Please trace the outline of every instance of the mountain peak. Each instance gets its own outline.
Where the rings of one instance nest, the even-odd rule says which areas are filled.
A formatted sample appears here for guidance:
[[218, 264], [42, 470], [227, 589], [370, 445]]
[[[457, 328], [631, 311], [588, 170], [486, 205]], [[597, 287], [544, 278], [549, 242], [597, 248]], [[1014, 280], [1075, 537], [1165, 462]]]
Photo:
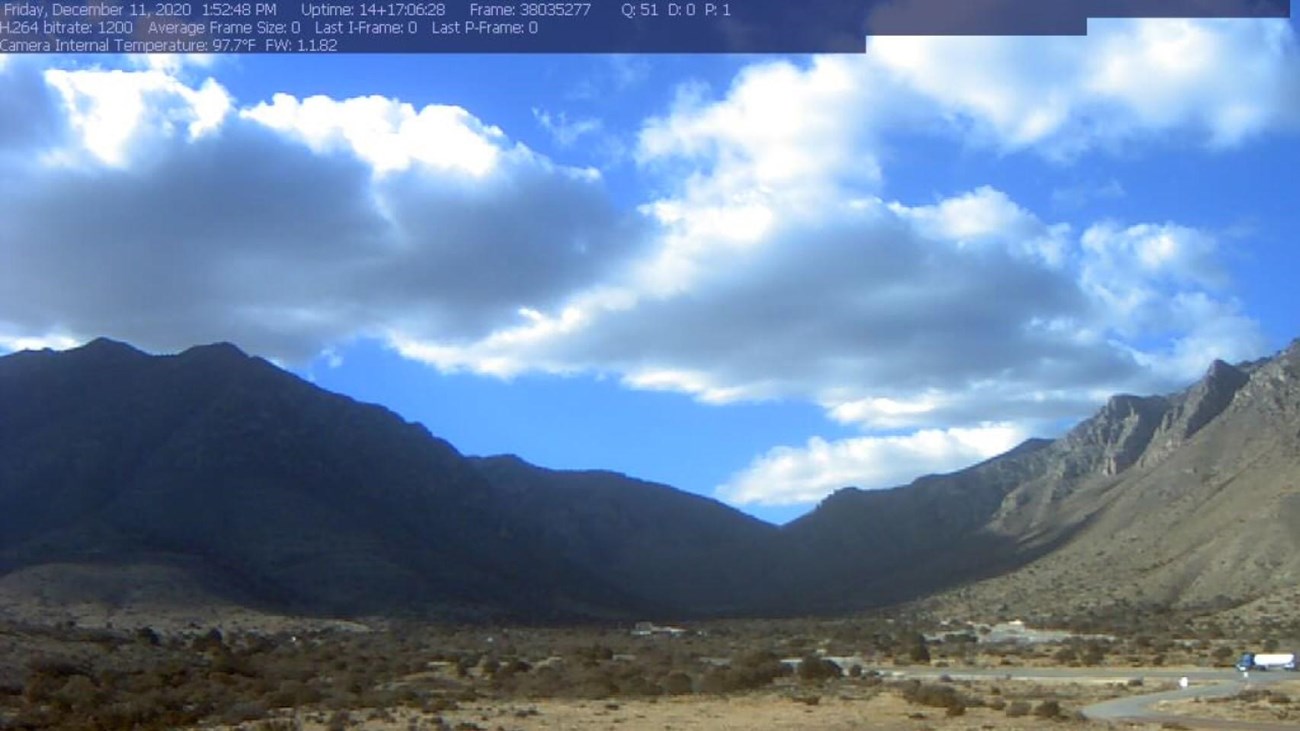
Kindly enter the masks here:
[[100, 336], [72, 350], [73, 352], [97, 359], [115, 359], [147, 357], [145, 353], [127, 343]]
[[249, 355], [232, 343], [224, 341], [191, 347], [179, 354], [184, 357], [201, 358], [247, 359]]
[[1206, 380], [1221, 378], [1226, 376], [1241, 375], [1241, 370], [1235, 366], [1220, 359], [1215, 359], [1207, 370], [1205, 377]]

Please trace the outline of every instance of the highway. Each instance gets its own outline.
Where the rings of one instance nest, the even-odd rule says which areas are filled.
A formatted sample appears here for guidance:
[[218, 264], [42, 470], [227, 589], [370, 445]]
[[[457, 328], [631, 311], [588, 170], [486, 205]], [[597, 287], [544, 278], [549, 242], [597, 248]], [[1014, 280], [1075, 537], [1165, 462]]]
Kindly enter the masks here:
[[[1163, 713], [1153, 709], [1158, 702], [1170, 700], [1232, 696], [1245, 689], [1297, 678], [1295, 674], [1283, 672], [1252, 672], [1245, 680], [1240, 673], [1232, 669], [1176, 668], [1079, 668], [1059, 667], [1037, 668], [971, 668], [873, 667], [864, 665], [864, 670], [874, 670], [887, 677], [900, 678], [937, 678], [944, 676], [957, 680], [998, 679], [1049, 682], [1096, 682], [1115, 683], [1140, 678], [1146, 683], [1153, 681], [1177, 682], [1182, 677], [1188, 677], [1190, 687], [1121, 697], [1083, 707], [1082, 712], [1088, 719], [1101, 722], [1178, 723], [1191, 728], [1230, 731], [1296, 731], [1297, 723], [1215, 719]], [[860, 663], [857, 658], [830, 658], [845, 667]]]

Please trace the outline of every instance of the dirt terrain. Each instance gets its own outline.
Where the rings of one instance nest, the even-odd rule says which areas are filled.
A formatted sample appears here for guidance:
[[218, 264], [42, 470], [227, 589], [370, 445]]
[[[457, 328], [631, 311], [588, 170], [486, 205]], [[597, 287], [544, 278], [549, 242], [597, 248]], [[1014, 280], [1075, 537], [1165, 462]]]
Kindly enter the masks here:
[[1249, 688], [1227, 698], [1180, 700], [1159, 703], [1155, 708], [1161, 712], [1202, 718], [1236, 720], [1259, 722], [1288, 723], [1300, 728], [1300, 680], [1287, 680], [1262, 687]]
[[[612, 729], [631, 731], [802, 731], [813, 728], [829, 731], [858, 731], [867, 728], [883, 731], [925, 729], [944, 731], [995, 729], [1042, 729], [1047, 720], [1033, 711], [1040, 704], [1032, 703], [1024, 716], [1008, 715], [1007, 708], [967, 708], [958, 715], [908, 701], [898, 691], [837, 682], [834, 687], [814, 689], [781, 689], [720, 696], [685, 696], [645, 699], [593, 700], [555, 699], [532, 701], [484, 701], [459, 704], [457, 708], [434, 714], [412, 709], [350, 711], [346, 717], [333, 714], [296, 714], [290, 725], [308, 731], [325, 730], [343, 725], [383, 731], [405, 731], [412, 728], [442, 728], [517, 731], [592, 731]], [[1077, 686], [1051, 693], [1065, 699], [1064, 704], [1074, 705], [1105, 696], [1096, 689]], [[1094, 724], [1063, 716], [1052, 719], [1053, 728], [1086, 728]], [[1032, 688], [1008, 689], [1012, 694], [1031, 693]]]
[[[1007, 640], [994, 627], [882, 617], [833, 620], [727, 621], [641, 634], [628, 627], [564, 627], [544, 628], [383, 624], [287, 629], [241, 630], [237, 621], [218, 627], [125, 627], [120, 611], [113, 626], [0, 624], [0, 729], [223, 729], [247, 731], [374, 729], [378, 731], [535, 731], [654, 730], [929, 729], [933, 731], [1108, 727], [1085, 719], [1083, 710], [1098, 702], [1176, 689], [1179, 677], [1189, 676], [1194, 687], [1234, 681], [1233, 652], [1251, 641], [1225, 638], [1192, 642], [1174, 639], [1155, 625], [1132, 637], [1047, 631], [1012, 623], [1016, 640]], [[1294, 722], [1300, 687], [1259, 681], [1259, 694], [1159, 709], [1165, 718], [1192, 716]], [[1162, 728], [1116, 723], [1115, 728]]]
[[[1063, 672], [1060, 678], [1044, 680], [990, 678], [964, 681], [931, 674], [928, 680], [885, 680], [873, 675], [814, 683], [782, 680], [763, 690], [726, 694], [695, 694], [641, 698], [574, 699], [570, 698], [532, 699], [484, 698], [456, 703], [435, 711], [407, 707], [278, 713], [255, 728], [324, 731], [345, 728], [363, 728], [378, 731], [409, 731], [423, 729], [470, 731], [803, 731], [807, 729], [838, 731], [882, 730], [985, 731], [992, 729], [1103, 728], [1109, 725], [1086, 720], [1078, 711], [1085, 706], [1114, 697], [1135, 696], [1176, 686], [1167, 680], [1140, 685], [1091, 677], [1082, 669], [1078, 683]], [[1109, 724], [1128, 729], [1169, 728], [1158, 723]], [[927, 672], [917, 667], [918, 677]], [[221, 727], [233, 731], [241, 726]]]
[[[417, 729], [448, 729], [492, 731], [803, 731], [814, 729], [829, 731], [921, 731], [972, 731], [1106, 728], [1109, 724], [1090, 722], [1070, 713], [1048, 719], [1034, 712], [1042, 703], [1030, 703], [1026, 715], [1008, 714], [1007, 707], [974, 707], [954, 716], [944, 709], [919, 705], [892, 691], [869, 692], [842, 685], [825, 694], [772, 690], [729, 696], [688, 696], [653, 699], [615, 700], [550, 700], [465, 703], [453, 710], [432, 714], [414, 709], [360, 710], [339, 714], [310, 713], [286, 716], [284, 728], [320, 731], [346, 727], [390, 731]], [[1071, 685], [1050, 691], [1067, 708], [1108, 697], [1116, 691], [1095, 686]], [[1136, 731], [1170, 728], [1159, 723], [1110, 725]], [[1011, 685], [1006, 692], [1029, 696], [1043, 689]]]

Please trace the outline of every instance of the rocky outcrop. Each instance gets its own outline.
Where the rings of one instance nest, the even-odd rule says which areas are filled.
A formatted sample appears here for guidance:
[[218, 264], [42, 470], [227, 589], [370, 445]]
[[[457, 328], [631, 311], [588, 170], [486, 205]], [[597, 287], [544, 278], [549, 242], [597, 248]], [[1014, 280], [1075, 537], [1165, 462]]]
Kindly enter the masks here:
[[1149, 447], [1140, 462], [1145, 466], [1152, 465], [1163, 459], [1193, 436], [1228, 407], [1238, 392], [1250, 380], [1246, 372], [1221, 360], [1215, 360], [1203, 378], [1191, 388], [1171, 398], [1169, 408], [1162, 419]]
[[1170, 409], [1169, 399], [1161, 396], [1141, 397], [1130, 395], [1118, 395], [1111, 398], [1098, 414], [1079, 425], [1065, 437], [1062, 446], [1062, 462], [1061, 479], [1070, 479], [1098, 471], [1107, 476], [1114, 476], [1138, 462]]

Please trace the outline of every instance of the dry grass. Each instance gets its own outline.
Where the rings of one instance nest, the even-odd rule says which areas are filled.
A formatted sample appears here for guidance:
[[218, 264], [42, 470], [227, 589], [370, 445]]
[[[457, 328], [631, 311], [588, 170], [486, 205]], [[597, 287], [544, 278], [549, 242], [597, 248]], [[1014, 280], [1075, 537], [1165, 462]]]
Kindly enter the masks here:
[[[803, 731], [812, 728], [828, 731], [894, 730], [971, 731], [1002, 728], [1011, 731], [1050, 728], [1085, 728], [1088, 723], [1068, 717], [1048, 719], [1034, 713], [1043, 701], [1022, 701], [1030, 710], [1023, 715], [1008, 713], [1008, 706], [999, 704], [973, 706], [958, 714], [908, 700], [902, 687], [871, 686], [860, 682], [840, 681], [813, 689], [789, 686], [729, 695], [697, 695], [648, 699], [610, 700], [545, 699], [532, 701], [488, 700], [469, 702], [432, 714], [414, 709], [356, 710], [350, 713], [347, 727], [389, 731], [407, 731], [411, 729], [449, 729], [493, 731], [591, 731], [617, 729], [632, 731]], [[1027, 685], [999, 690], [1014, 698], [1045, 694], [1062, 698], [1062, 705], [1068, 707], [1101, 697], [1096, 690], [1080, 687], [1065, 689]], [[320, 714], [298, 713], [286, 720], [286, 727], [312, 731], [326, 731], [340, 720]], [[981, 696], [991, 693], [993, 685], [964, 689]]]

